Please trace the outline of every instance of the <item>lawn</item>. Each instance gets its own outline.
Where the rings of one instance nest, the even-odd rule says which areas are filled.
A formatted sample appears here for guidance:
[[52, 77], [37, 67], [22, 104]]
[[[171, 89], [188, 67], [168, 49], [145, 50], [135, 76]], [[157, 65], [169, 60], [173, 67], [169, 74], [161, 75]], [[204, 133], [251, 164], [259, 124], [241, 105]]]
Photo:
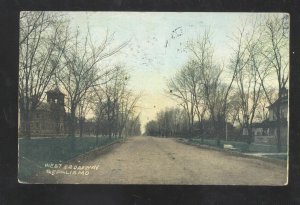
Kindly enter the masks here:
[[25, 139], [19, 139], [19, 171], [18, 175], [20, 180], [25, 181], [40, 170], [47, 163], [55, 163], [64, 162], [69, 160], [81, 154], [85, 153], [89, 151], [108, 144], [118, 139], [116, 139], [103, 136], [99, 138], [97, 146], [95, 137], [81, 137], [83, 138], [75, 137], [75, 149], [71, 150], [70, 142], [70, 138], [55, 138], [33, 139], [29, 140]]
[[[266, 157], [284, 160], [287, 160], [287, 155], [277, 154], [279, 155], [273, 154], [266, 154], [269, 153], [276, 153], [277, 151], [277, 146], [275, 145], [252, 144], [249, 145], [249, 144], [245, 142], [231, 141], [220, 140], [220, 146], [217, 145], [217, 140], [213, 139], [205, 139], [193, 138], [188, 140], [190, 141], [188, 142], [195, 144], [201, 144], [223, 149], [224, 144], [229, 144], [236, 148], [236, 151], [243, 153], [265, 153], [264, 156]], [[283, 153], [287, 153], [287, 146], [282, 146], [282, 148], [281, 152]]]

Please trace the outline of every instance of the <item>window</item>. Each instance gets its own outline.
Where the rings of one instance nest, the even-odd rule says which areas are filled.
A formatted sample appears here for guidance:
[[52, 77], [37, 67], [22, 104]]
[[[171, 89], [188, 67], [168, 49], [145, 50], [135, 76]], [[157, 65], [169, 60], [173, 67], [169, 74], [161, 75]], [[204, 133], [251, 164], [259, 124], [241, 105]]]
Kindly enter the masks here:
[[275, 135], [276, 129], [277, 128], [271, 128], [270, 131], [269, 135], [270, 133], [270, 137], [271, 136]]

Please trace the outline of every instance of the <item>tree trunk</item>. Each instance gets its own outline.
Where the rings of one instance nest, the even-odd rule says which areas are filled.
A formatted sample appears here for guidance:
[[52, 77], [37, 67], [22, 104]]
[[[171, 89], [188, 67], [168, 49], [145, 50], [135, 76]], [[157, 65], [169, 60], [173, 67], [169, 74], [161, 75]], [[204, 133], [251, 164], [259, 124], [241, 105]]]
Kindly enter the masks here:
[[121, 138], [122, 136], [122, 129], [120, 129], [118, 133], [118, 137]]
[[277, 123], [276, 136], [277, 134], [277, 148], [278, 152], [281, 152], [281, 123], [280, 108], [280, 101], [279, 101], [276, 107]]
[[99, 142], [98, 134], [97, 132], [96, 137], [96, 146], [98, 146], [98, 140]]
[[99, 138], [98, 136], [100, 131], [99, 126], [100, 123], [98, 121], [97, 125], [98, 123], [98, 127], [96, 124], [95, 130], [93, 131], [95, 131], [96, 139], [96, 146], [98, 146]]
[[108, 133], [109, 135], [109, 139], [113, 138], [112, 137], [112, 131], [110, 127], [109, 129], [109, 133]]
[[252, 131], [252, 127], [249, 125], [247, 125], [248, 135], [248, 145], [250, 145], [253, 140], [251, 139], [253, 138]]
[[84, 119], [82, 118], [81, 117], [79, 123], [79, 127], [80, 131], [79, 129], [80, 133], [80, 139], [82, 137], [83, 133], [83, 129]]
[[71, 150], [74, 151], [75, 149], [75, 136], [76, 132], [75, 134], [76, 128], [76, 122], [75, 109], [71, 109], [71, 124], [70, 133], [69, 138], [70, 136], [70, 142]]
[[30, 124], [31, 118], [30, 111], [26, 111], [25, 118], [25, 138], [27, 139], [31, 139], [31, 122]]
[[220, 146], [221, 144], [220, 140], [221, 142], [222, 130], [222, 124], [221, 126], [222, 122], [221, 117], [218, 113], [217, 120], [217, 124], [216, 122], [217, 126], [216, 130], [217, 132], [217, 146]]

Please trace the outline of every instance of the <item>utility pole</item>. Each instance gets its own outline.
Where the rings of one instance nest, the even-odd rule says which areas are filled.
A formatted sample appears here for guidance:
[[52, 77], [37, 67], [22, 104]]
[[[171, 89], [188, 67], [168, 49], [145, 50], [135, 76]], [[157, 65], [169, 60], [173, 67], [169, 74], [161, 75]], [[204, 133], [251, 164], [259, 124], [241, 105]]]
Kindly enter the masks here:
[[226, 123], [225, 127], [226, 131], [225, 129], [226, 138], [226, 142], [227, 140], [228, 135], [227, 122], [224, 123]]

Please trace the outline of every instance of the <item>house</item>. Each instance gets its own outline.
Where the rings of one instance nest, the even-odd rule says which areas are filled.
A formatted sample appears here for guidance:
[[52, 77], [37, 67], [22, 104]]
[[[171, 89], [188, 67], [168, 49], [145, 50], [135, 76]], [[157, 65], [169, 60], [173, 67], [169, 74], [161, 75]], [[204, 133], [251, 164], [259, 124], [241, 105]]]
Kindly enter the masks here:
[[[60, 91], [58, 87], [56, 89], [50, 90], [46, 92], [47, 98], [47, 102], [40, 102], [36, 110], [31, 113], [31, 118], [30, 122], [31, 134], [32, 137], [57, 136], [65, 135], [68, 131], [67, 118], [64, 105], [64, 99], [65, 95]], [[21, 120], [19, 129], [21, 136], [23, 132], [22, 128], [26, 127], [25, 126], [25, 122]]]
[[281, 96], [273, 103], [269, 106], [267, 107], [268, 109], [269, 114], [268, 119], [260, 123], [253, 123], [252, 126], [252, 130], [254, 138], [254, 142], [258, 143], [275, 144], [277, 143], [277, 133], [278, 125], [276, 112], [277, 108], [277, 106], [279, 106], [280, 120], [281, 118], [280, 127], [281, 144], [284, 145], [288, 144], [287, 143], [288, 126], [288, 90], [284, 87], [281, 92]]

